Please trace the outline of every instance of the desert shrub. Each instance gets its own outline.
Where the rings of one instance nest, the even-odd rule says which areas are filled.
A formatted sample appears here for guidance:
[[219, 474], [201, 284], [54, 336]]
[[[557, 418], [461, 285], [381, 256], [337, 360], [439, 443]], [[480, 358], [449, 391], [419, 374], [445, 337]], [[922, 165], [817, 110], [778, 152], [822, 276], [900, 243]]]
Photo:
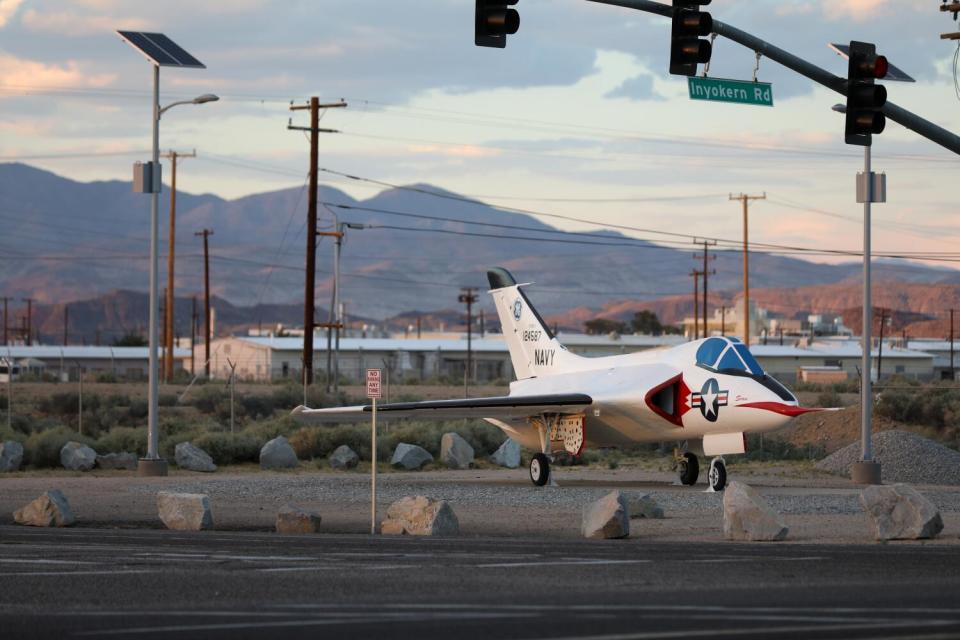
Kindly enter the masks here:
[[259, 419], [272, 417], [275, 408], [272, 396], [254, 395], [250, 395], [244, 394], [238, 398], [238, 403], [242, 406], [244, 414], [248, 417], [255, 420]]
[[96, 375], [96, 382], [101, 383], [117, 383], [118, 379], [115, 373], [111, 372], [101, 372]]
[[[41, 398], [37, 404], [37, 408], [42, 412], [51, 415], [56, 415], [60, 416], [67, 415], [76, 414], [79, 407], [79, 393], [74, 391], [57, 393]], [[99, 406], [99, 397], [91, 394], [86, 394], [84, 398], [84, 409], [90, 409]]]
[[193, 444], [207, 452], [217, 465], [222, 465], [249, 462], [256, 462], [259, 458], [261, 444], [251, 435], [243, 432], [239, 433], [208, 432], [192, 440]]
[[0, 426], [0, 443], [8, 441], [14, 441], [22, 443], [26, 440], [27, 436], [24, 432], [18, 431], [11, 427], [8, 427], [4, 421]]
[[298, 429], [299, 425], [288, 415], [251, 424], [244, 428], [243, 432], [255, 438], [261, 445], [278, 436], [283, 436], [288, 437]]
[[820, 393], [817, 398], [817, 406], [827, 408], [834, 408], [842, 406], [842, 400], [839, 394], [833, 390], [828, 390]]
[[184, 404], [188, 404], [193, 406], [203, 413], [212, 414], [216, 413], [220, 405], [225, 401], [229, 402], [229, 394], [223, 387], [217, 386], [208, 386], [193, 390], [184, 398]]
[[[331, 427], [303, 427], [290, 436], [290, 443], [300, 459], [323, 458], [328, 456], [338, 447], [345, 444], [355, 451], [361, 459], [370, 460], [370, 429], [368, 425], [339, 425]], [[380, 459], [387, 455], [385, 449], [382, 456], [378, 455]], [[378, 441], [378, 454], [380, 449]]]
[[163, 407], [172, 407], [177, 406], [178, 402], [178, 398], [176, 394], [160, 394], [158, 397], [158, 406]]
[[[733, 456], [726, 461], [735, 464], [739, 461], [809, 460], [822, 458], [825, 454], [823, 447], [819, 445], [813, 445], [797, 446], [786, 440], [773, 437], [764, 437], [759, 434], [747, 434], [747, 452], [741, 456]], [[709, 460], [702, 463], [709, 466]]]
[[149, 410], [148, 407], [148, 403], [146, 400], [134, 399], [130, 401], [127, 413], [130, 419], [135, 421], [145, 419], [148, 415]]
[[35, 467], [60, 467], [60, 451], [65, 444], [70, 441], [75, 441], [92, 446], [94, 445], [94, 440], [66, 427], [59, 427], [33, 433], [26, 440], [24, 444], [24, 452], [25, 462]]
[[8, 407], [8, 398], [5, 392], [3, 392], [3, 395], [0, 395], [0, 410], [1, 410], [5, 411]]
[[887, 388], [882, 390], [878, 397], [875, 407], [876, 414], [901, 422], [929, 426], [939, 430], [956, 423], [960, 418], [960, 392], [952, 388], [939, 385], [922, 387], [901, 388], [898, 384], [898, 388]]
[[439, 456], [442, 434], [449, 432], [456, 432], [472, 446], [477, 457], [483, 457], [495, 451], [502, 443], [506, 437], [501, 430], [483, 421], [468, 421], [455, 420], [441, 422], [405, 421], [392, 424], [378, 435], [378, 456], [385, 448], [390, 454], [398, 443], [403, 442], [420, 446], [435, 456]]
[[102, 435], [96, 440], [95, 450], [99, 453], [115, 453], [126, 452], [135, 453], [141, 457], [146, 455], [147, 443], [147, 428], [117, 427]]
[[106, 407], [128, 407], [131, 401], [129, 395], [125, 394], [110, 394], [102, 398], [102, 405]]

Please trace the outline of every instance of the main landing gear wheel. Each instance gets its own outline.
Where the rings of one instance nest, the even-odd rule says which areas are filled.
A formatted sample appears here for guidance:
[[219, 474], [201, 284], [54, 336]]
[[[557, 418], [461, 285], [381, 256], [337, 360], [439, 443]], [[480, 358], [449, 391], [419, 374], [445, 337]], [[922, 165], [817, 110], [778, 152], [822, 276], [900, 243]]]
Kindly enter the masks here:
[[690, 452], [684, 452], [679, 463], [679, 470], [680, 480], [683, 485], [691, 486], [695, 484], [699, 475], [699, 463], [696, 455]]
[[725, 487], [727, 480], [727, 475], [724, 461], [720, 458], [716, 458], [712, 460], [708, 475], [708, 479], [710, 488], [717, 492], [722, 491]]
[[550, 464], [549, 459], [544, 453], [536, 453], [531, 460], [529, 469], [531, 481], [537, 486], [543, 486], [548, 483], [550, 474]]

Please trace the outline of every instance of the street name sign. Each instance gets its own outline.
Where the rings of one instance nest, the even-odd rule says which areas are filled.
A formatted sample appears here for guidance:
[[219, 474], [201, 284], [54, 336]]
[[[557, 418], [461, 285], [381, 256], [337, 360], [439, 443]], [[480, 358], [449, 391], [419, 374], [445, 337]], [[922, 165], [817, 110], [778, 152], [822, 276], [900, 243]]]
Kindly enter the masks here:
[[772, 107], [773, 103], [772, 85], [768, 83], [727, 79], [693, 76], [688, 78], [689, 97], [693, 100], [699, 100], [725, 102]]

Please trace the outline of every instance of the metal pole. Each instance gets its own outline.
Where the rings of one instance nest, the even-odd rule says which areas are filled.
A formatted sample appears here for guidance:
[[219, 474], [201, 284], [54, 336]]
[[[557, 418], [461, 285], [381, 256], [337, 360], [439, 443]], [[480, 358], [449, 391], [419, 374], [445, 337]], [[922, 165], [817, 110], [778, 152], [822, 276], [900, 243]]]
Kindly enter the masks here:
[[375, 535], [376, 531], [376, 483], [377, 461], [377, 398], [372, 398], [371, 449], [371, 535]]
[[336, 394], [339, 389], [339, 355], [340, 327], [342, 323], [342, 311], [340, 307], [340, 265], [342, 241], [345, 226], [339, 222], [336, 229], [338, 233], [335, 239], [334, 272], [334, 288], [333, 295], [335, 315], [334, 327], [335, 335], [333, 366], [333, 390]]
[[304, 335], [302, 359], [303, 363], [303, 382], [305, 386], [313, 384], [313, 334], [315, 306], [314, 294], [315, 284], [317, 229], [318, 147], [319, 102], [317, 97], [310, 97], [310, 164], [307, 231], [305, 293], [304, 314]]
[[7, 396], [8, 401], [7, 422], [8, 430], [12, 429], [12, 389], [13, 379], [14, 363], [9, 345], [7, 345], [7, 369], [8, 373]]
[[950, 329], [949, 333], [950, 345], [950, 379], [955, 381], [954, 346], [954, 309], [950, 309]]
[[871, 146], [864, 146], [864, 180], [866, 184], [864, 203], [864, 226], [863, 235], [864, 251], [863, 274], [863, 298], [864, 302], [863, 315], [861, 394], [861, 439], [862, 453], [860, 466], [854, 465], [853, 481], [874, 485], [880, 482], [879, 466], [873, 464], [871, 435], [872, 393], [871, 366], [872, 324], [871, 277], [871, 202], [874, 196], [871, 175]]
[[749, 261], [748, 238], [748, 199], [746, 194], [741, 194], [743, 206], [743, 271], [744, 293], [744, 305], [743, 309], [744, 325], [744, 331], [743, 340], [745, 345], [749, 347], [750, 343], [750, 314], [749, 291]]
[[173, 372], [173, 345], [174, 289], [175, 231], [176, 205], [176, 182], [178, 153], [172, 150], [168, 155], [171, 161], [171, 177], [169, 219], [169, 229], [167, 267], [167, 280], [165, 314], [165, 342], [164, 379], [168, 384], [172, 382]]
[[79, 361], [75, 361], [77, 365], [78, 369], [79, 394], [78, 421], [78, 433], [82, 435], [83, 394], [83, 370]]
[[[713, 32], [740, 44], [846, 97], [847, 91], [847, 81], [759, 38], [718, 20], [713, 19]], [[960, 137], [953, 133], [889, 101], [882, 108], [883, 113], [890, 119], [954, 153], [960, 154]], [[672, 7], [648, 0], [587, 0], [592, 2], [634, 9], [667, 17], [672, 17]]]
[[[150, 290], [148, 376], [149, 381], [148, 402], [148, 446], [146, 459], [152, 461], [159, 460], [158, 405], [158, 294], [158, 207], [159, 185], [153, 185], [150, 204], [150, 223], [151, 227], [149, 284]], [[159, 160], [159, 123], [160, 117], [159, 94], [159, 66], [154, 64], [153, 83], [152, 159], [153, 167], [157, 167]], [[166, 475], [166, 468], [159, 464], [151, 474]]]

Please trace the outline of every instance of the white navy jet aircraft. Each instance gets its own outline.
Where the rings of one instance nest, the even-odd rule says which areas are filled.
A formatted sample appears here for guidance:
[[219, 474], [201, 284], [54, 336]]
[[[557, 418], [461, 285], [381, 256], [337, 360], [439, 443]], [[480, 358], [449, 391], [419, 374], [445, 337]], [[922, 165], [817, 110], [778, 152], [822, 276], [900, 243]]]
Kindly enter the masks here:
[[[668, 441], [686, 443], [674, 452], [681, 483], [695, 485], [699, 474], [698, 456], [686, 446], [702, 443], [703, 455], [713, 457], [708, 474], [709, 486], [718, 492], [726, 485], [726, 470], [722, 456], [746, 452], [745, 435], [777, 429], [802, 413], [819, 410], [799, 407], [796, 397], [776, 379], [766, 374], [745, 345], [735, 338], [712, 337], [669, 348], [606, 357], [584, 357], [571, 353], [557, 340], [510, 273], [501, 267], [488, 271], [489, 282], [517, 378], [511, 385], [508, 396], [384, 404], [377, 407], [384, 417], [446, 420], [466, 418], [483, 418], [523, 446], [537, 451], [529, 464], [531, 482], [542, 487], [550, 478], [551, 451], [562, 449], [576, 456], [586, 447], [614, 447]], [[316, 409], [297, 407], [292, 414], [301, 423], [338, 423], [370, 420], [371, 405]]]

